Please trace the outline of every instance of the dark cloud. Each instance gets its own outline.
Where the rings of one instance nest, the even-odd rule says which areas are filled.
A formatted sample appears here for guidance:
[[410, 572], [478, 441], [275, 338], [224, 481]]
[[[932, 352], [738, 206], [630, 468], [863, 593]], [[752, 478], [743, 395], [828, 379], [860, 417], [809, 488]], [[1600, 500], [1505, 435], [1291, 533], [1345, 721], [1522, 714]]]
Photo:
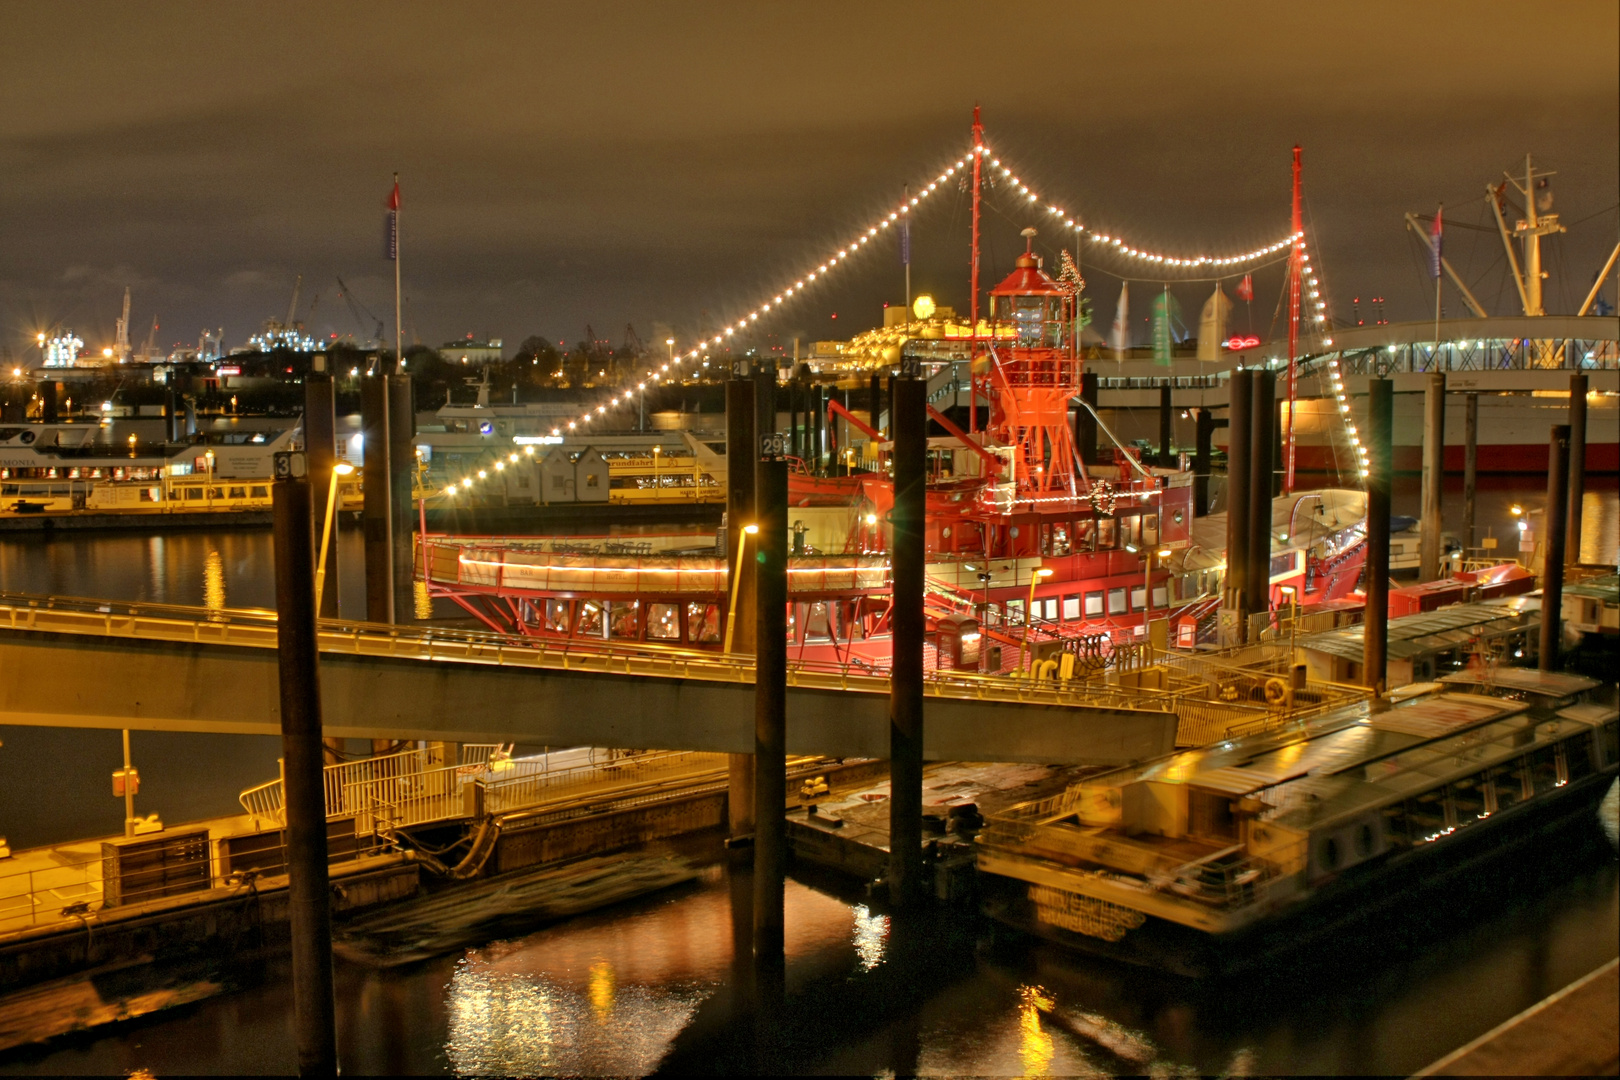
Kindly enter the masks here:
[[[317, 330], [359, 330], [334, 288], [340, 273], [372, 311], [388, 314], [392, 271], [380, 258], [381, 207], [393, 169], [404, 173], [407, 321], [428, 342], [468, 332], [577, 338], [587, 322], [616, 339], [626, 322], [694, 335], [705, 312], [717, 324], [799, 274], [897, 197], [901, 184], [931, 176], [966, 148], [971, 104], [982, 102], [991, 144], [1052, 197], [1144, 245], [1189, 253], [1256, 244], [1286, 231], [1289, 146], [1305, 144], [1308, 221], [1336, 315], [1348, 316], [1351, 296], [1385, 294], [1393, 317], [1422, 317], [1429, 301], [1400, 214], [1446, 201], [1448, 217], [1477, 218], [1484, 184], [1530, 151], [1552, 169], [1565, 222], [1595, 215], [1553, 244], [1551, 298], [1578, 297], [1615, 239], [1620, 83], [1613, 47], [1620, 24], [1612, 1], [1542, 7], [1534, 34], [1559, 48], [1525, 56], [1519, 3], [1419, 4], [914, 5], [575, 4], [7, 5], [10, 54], [0, 73], [8, 108], [0, 116], [0, 334], [17, 349], [42, 325], [64, 319], [90, 339], [110, 335], [123, 284], [134, 287], [137, 328], [157, 313], [169, 341], [223, 324], [232, 343], [285, 309], [297, 273]], [[892, 250], [870, 250], [766, 329], [827, 337], [869, 324], [903, 286]], [[966, 306], [966, 196], [947, 191], [916, 223], [915, 285]], [[987, 281], [1006, 270], [1029, 213], [998, 195], [987, 213]], [[1458, 231], [1449, 241], [1489, 303], [1508, 303], [1489, 236]], [[1101, 261], [1087, 271], [1097, 305], [1111, 311], [1119, 266]], [[1262, 273], [1254, 316], [1268, 325], [1277, 294], [1276, 272]], [[1180, 286], [1187, 307], [1211, 286]]]

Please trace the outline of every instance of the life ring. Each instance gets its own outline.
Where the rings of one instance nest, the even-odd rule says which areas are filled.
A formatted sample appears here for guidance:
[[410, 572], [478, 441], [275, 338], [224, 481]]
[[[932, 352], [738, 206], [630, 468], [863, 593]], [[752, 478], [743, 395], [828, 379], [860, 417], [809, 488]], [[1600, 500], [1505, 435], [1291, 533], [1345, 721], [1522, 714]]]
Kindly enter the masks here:
[[1268, 705], [1281, 706], [1288, 702], [1291, 696], [1290, 688], [1282, 679], [1274, 677], [1267, 680], [1264, 686], [1264, 696]]

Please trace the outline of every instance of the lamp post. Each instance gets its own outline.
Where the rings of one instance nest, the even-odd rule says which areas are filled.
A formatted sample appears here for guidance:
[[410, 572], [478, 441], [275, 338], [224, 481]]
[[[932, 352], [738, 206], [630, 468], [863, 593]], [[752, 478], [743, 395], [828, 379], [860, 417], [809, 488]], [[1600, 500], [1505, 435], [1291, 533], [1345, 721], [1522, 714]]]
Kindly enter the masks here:
[[1028, 598], [1024, 615], [1025, 633], [1020, 649], [1020, 667], [1024, 668], [1024, 659], [1025, 647], [1028, 645], [1031, 665], [1033, 661], [1033, 644], [1031, 640], [1031, 635], [1033, 631], [1033, 606], [1036, 588], [1041, 580], [1053, 575], [1054, 571], [1049, 568], [1042, 567], [1034, 570], [1031, 576]]
[[1289, 585], [1281, 585], [1278, 590], [1287, 598], [1289, 608], [1290, 636], [1290, 665], [1297, 661], [1296, 646], [1298, 605], [1297, 600], [1297, 590], [1295, 586]]
[[1155, 555], [1161, 562], [1170, 556], [1171, 552], [1170, 548], [1161, 548], [1155, 552], [1144, 550], [1144, 561], [1145, 565], [1144, 580], [1143, 640], [1146, 652], [1151, 655], [1152, 645], [1149, 633], [1149, 620], [1152, 608], [1152, 599], [1151, 572]]
[[206, 477], [205, 496], [207, 506], [211, 508], [213, 493], [212, 479], [215, 459], [215, 453], [210, 449], [205, 452]]
[[659, 472], [659, 460], [661, 452], [661, 447], [656, 445], [652, 448], [655, 496], [660, 495], [659, 489], [660, 485]]
[[333, 480], [328, 486], [328, 499], [322, 532], [321, 546], [315, 574], [315, 598], [316, 612], [320, 611], [330, 541], [333, 529], [335, 510], [340, 484], [338, 477], [348, 476], [354, 472], [354, 466], [346, 461], [339, 461], [333, 465]]
[[746, 549], [748, 537], [756, 535], [759, 531], [758, 524], [749, 524], [742, 527], [739, 534], [737, 565], [729, 600], [723, 651], [729, 655], [732, 650], [735, 623], [738, 587], [741, 578], [743, 559]]

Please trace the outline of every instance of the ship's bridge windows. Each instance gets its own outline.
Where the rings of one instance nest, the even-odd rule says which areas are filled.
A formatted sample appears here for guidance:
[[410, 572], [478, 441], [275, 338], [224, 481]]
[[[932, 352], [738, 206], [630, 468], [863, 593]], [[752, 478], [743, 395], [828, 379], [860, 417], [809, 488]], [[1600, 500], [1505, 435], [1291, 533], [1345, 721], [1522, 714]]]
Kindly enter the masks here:
[[596, 600], [584, 600], [580, 606], [577, 634], [583, 637], [606, 637], [606, 624], [602, 603]]
[[1145, 587], [1138, 586], [1131, 589], [1131, 610], [1134, 612], [1140, 612], [1144, 610], [1147, 600], [1147, 591]]
[[1123, 586], [1108, 590], [1108, 613], [1112, 615], [1121, 615], [1127, 613], [1126, 602], [1126, 590]]
[[1100, 618], [1104, 616], [1104, 594], [1100, 590], [1086, 593], [1084, 599], [1084, 616], [1087, 620]]
[[804, 622], [804, 642], [809, 643], [829, 643], [832, 639], [832, 622], [828, 602], [818, 601], [807, 605]]
[[547, 598], [544, 602], [541, 614], [542, 618], [541, 629], [560, 634], [567, 634], [569, 629], [570, 615], [570, 608], [569, 601], [565, 599]]
[[1065, 622], [1078, 621], [1080, 617], [1080, 611], [1081, 597], [1077, 594], [1063, 597], [1062, 617]]
[[624, 640], [639, 640], [639, 601], [608, 601], [606, 605], [609, 617], [610, 636], [615, 639]]
[[243, 499], [247, 498], [247, 491], [245, 487], [232, 487], [228, 489], [228, 497], [232, 499]]
[[1062, 296], [1015, 295], [994, 297], [994, 317], [997, 322], [1012, 327], [1015, 345], [1026, 347], [1057, 347], [1063, 344], [1066, 323], [1063, 311], [1064, 304]]
[[647, 623], [647, 639], [661, 641], [678, 640], [680, 632], [678, 605], [670, 603], [654, 603], [649, 605]]
[[717, 603], [689, 602], [687, 606], [688, 618], [687, 640], [692, 643], [717, 643], [721, 641], [721, 610]]

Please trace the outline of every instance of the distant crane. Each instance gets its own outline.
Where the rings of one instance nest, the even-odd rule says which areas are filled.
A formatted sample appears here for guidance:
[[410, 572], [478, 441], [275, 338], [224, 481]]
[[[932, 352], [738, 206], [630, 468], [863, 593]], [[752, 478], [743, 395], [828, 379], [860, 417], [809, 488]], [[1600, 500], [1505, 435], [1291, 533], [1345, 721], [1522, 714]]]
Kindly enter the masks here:
[[129, 337], [131, 297], [130, 287], [126, 286], [123, 300], [122, 315], [116, 322], [116, 336], [114, 351], [117, 361], [121, 363], [126, 362], [130, 357], [131, 350]]
[[141, 352], [142, 358], [147, 362], [153, 362], [156, 358], [155, 338], [159, 328], [159, 321], [155, 315], [150, 330]]
[[366, 332], [366, 319], [371, 320], [375, 325], [375, 331], [372, 336], [372, 342], [378, 345], [383, 341], [384, 329], [385, 324], [353, 296], [352, 292], [340, 276], [336, 278], [340, 291], [362, 332]]
[[646, 347], [635, 331], [632, 323], [627, 322], [625, 329], [624, 339], [622, 348], [633, 356], [640, 356], [646, 351]]
[[300, 273], [295, 279], [295, 284], [287, 316], [283, 324], [284, 328], [289, 331], [294, 329], [302, 277]]

